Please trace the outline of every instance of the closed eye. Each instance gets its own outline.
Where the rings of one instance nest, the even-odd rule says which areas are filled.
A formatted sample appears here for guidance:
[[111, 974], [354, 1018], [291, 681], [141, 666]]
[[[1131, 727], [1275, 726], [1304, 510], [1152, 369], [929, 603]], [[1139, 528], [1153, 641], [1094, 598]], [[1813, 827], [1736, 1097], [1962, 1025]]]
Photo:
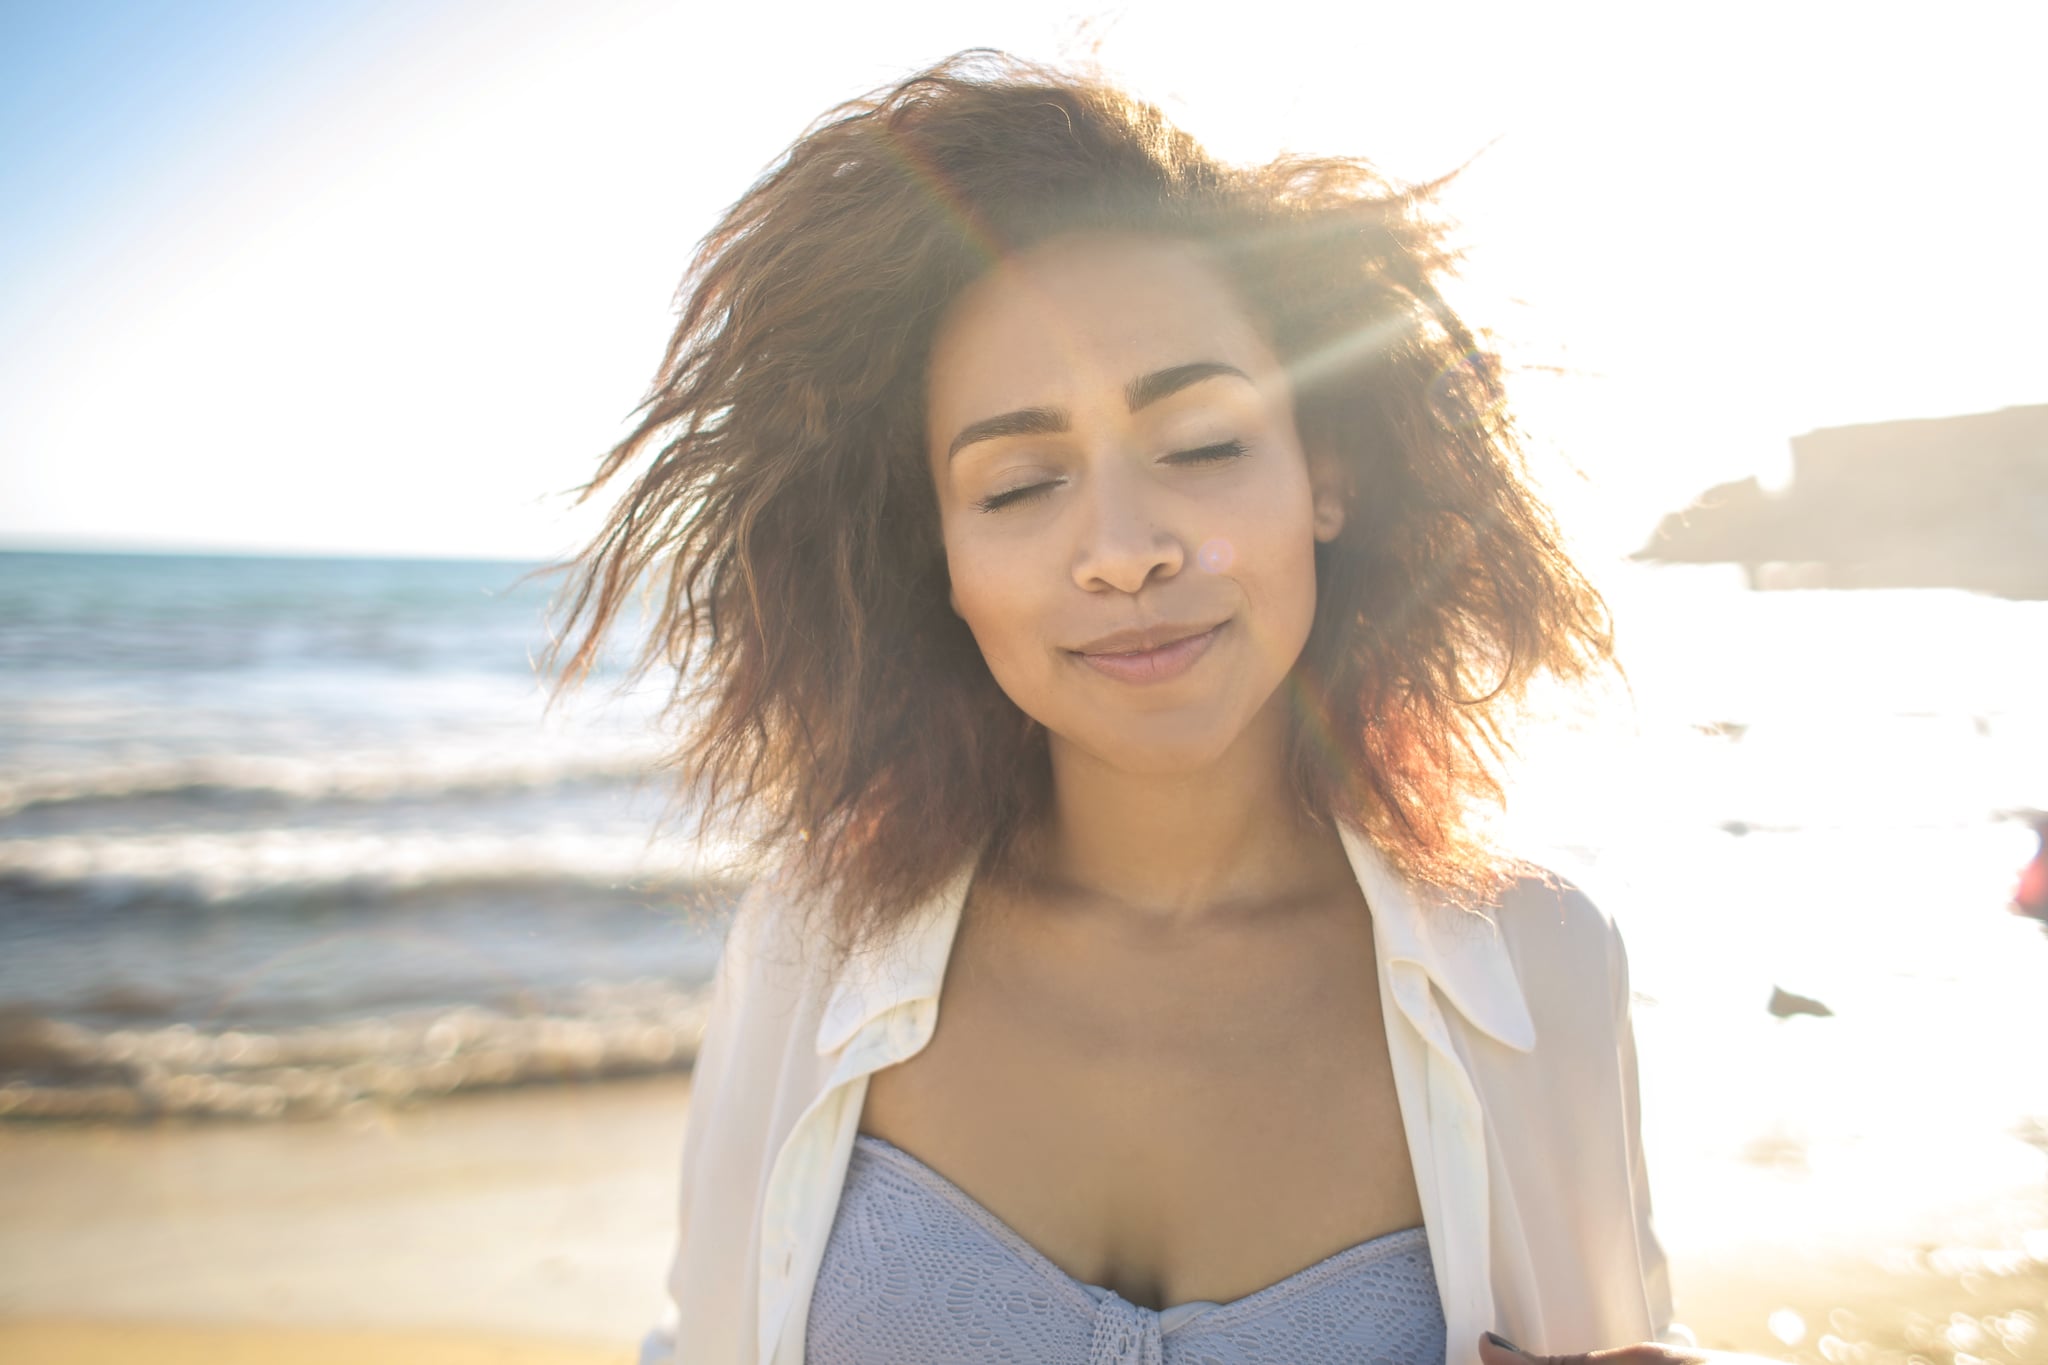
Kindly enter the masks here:
[[1239, 441], [1230, 441], [1174, 453], [1167, 458], [1176, 463], [1200, 463], [1234, 458], [1249, 453], [1248, 447]]
[[[993, 512], [1042, 497], [1056, 487], [1058, 481], [1048, 481], [997, 492], [975, 500], [973, 505], [982, 512]], [[1166, 459], [1175, 464], [1198, 464], [1233, 459], [1249, 453], [1249, 448], [1240, 441], [1234, 440], [1172, 453]]]
[[1007, 490], [976, 499], [974, 504], [980, 511], [993, 512], [1006, 507], [1038, 498], [1051, 490], [1055, 483], [1048, 481]]

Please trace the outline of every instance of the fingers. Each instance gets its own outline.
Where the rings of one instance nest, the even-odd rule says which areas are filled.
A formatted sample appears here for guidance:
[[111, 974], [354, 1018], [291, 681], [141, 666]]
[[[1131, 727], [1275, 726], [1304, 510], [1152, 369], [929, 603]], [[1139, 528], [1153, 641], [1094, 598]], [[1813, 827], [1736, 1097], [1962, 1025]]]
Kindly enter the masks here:
[[1503, 1336], [1489, 1331], [1482, 1335], [1480, 1346], [1481, 1365], [1529, 1365], [1531, 1361], [1544, 1362], [1550, 1358], [1538, 1357], [1524, 1350]]

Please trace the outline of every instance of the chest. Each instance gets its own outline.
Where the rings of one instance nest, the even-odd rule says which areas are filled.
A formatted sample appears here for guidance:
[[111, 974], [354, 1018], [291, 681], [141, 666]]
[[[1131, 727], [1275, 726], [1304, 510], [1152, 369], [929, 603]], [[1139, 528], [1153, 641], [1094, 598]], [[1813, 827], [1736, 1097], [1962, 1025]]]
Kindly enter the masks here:
[[1015, 921], [965, 919], [948, 970], [936, 1032], [920, 1054], [871, 1076], [859, 1125], [935, 1168], [1069, 1275], [1147, 1307], [1242, 1298], [1349, 1246], [1423, 1222], [1385, 1040], [1369, 919], [1361, 905], [1305, 908], [1280, 925], [1224, 925], [1206, 933], [1078, 935], [1017, 932]]

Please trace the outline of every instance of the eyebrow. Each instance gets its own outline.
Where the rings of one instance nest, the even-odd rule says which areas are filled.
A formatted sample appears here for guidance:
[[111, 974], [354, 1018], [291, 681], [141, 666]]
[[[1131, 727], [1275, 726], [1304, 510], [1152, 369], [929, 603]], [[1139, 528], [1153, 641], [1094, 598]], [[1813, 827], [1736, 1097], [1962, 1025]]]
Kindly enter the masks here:
[[[947, 452], [948, 462], [964, 448], [978, 442], [1012, 436], [1062, 434], [1069, 430], [1069, 415], [1061, 408], [1035, 407], [1004, 413], [969, 424], [955, 436]], [[1203, 361], [1169, 367], [1134, 379], [1125, 386], [1126, 407], [1134, 413], [1202, 381], [1221, 376], [1233, 376], [1250, 383], [1250, 376], [1238, 367], [1223, 362]]]
[[1250, 377], [1237, 367], [1221, 362], [1203, 361], [1167, 368], [1138, 378], [1126, 385], [1125, 392], [1128, 409], [1133, 413], [1195, 384], [1218, 376], [1234, 376], [1250, 384]]

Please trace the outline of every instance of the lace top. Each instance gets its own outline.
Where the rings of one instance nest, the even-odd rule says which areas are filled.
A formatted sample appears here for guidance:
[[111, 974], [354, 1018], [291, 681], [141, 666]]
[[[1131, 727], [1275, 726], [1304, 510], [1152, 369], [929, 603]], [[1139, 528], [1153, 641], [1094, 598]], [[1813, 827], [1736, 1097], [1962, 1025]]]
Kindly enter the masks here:
[[1050, 1365], [1443, 1365], [1446, 1332], [1424, 1228], [1411, 1227], [1353, 1246], [1254, 1294], [1223, 1304], [1194, 1302], [1152, 1311], [1067, 1275], [968, 1195], [908, 1153], [874, 1136], [859, 1134], [810, 1304], [805, 1365], [902, 1365], [907, 1362], [1040, 1362]]

